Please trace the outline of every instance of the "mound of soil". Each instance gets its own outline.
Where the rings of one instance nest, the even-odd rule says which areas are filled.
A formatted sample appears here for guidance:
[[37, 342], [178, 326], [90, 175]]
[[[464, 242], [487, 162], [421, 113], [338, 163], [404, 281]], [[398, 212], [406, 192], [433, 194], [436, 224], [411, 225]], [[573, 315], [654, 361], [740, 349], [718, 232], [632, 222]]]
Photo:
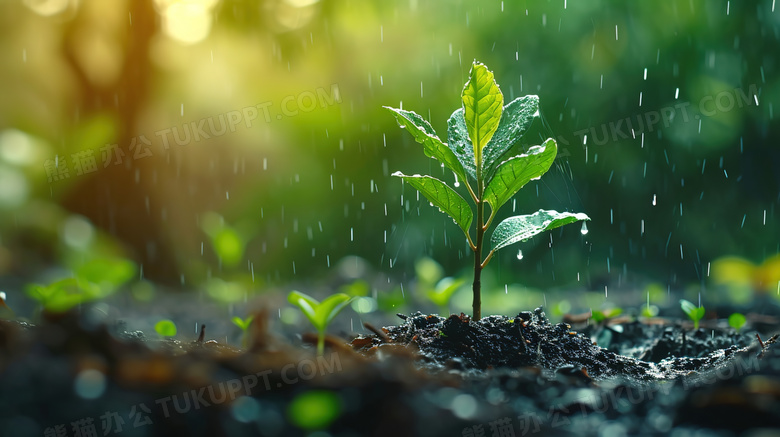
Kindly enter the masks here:
[[[448, 318], [417, 313], [409, 317], [398, 314], [406, 322], [402, 325], [385, 328], [383, 333], [368, 337], [358, 337], [351, 343], [357, 350], [369, 353], [386, 344], [402, 344], [414, 347], [430, 368], [443, 367], [462, 369], [485, 369], [503, 367], [512, 368], [534, 366], [550, 371], [572, 366], [580, 369], [589, 377], [599, 379], [618, 377], [639, 381], [673, 380], [693, 372], [716, 369], [750, 353], [750, 338], [745, 335], [720, 332], [716, 340], [714, 331], [710, 334], [699, 329], [688, 335], [679, 328], [643, 325], [637, 322], [625, 326], [609, 327], [598, 333], [596, 337], [605, 337], [611, 348], [601, 348], [587, 335], [573, 331], [571, 325], [564, 323], [550, 324], [541, 307], [532, 312], [522, 312], [515, 317], [489, 316], [475, 322], [465, 315], [452, 315]], [[660, 339], [653, 334], [660, 333]]]

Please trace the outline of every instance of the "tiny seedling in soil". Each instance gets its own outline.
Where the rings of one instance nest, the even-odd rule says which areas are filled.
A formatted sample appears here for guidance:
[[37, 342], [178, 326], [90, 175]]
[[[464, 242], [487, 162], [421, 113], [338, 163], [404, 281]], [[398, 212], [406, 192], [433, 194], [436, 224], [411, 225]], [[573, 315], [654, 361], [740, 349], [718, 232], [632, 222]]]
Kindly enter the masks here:
[[593, 311], [592, 315], [592, 319], [594, 323], [601, 323], [609, 319], [614, 318], [623, 313], [623, 309], [616, 307], [608, 309]]
[[746, 318], [743, 314], [739, 313], [734, 313], [729, 316], [728, 321], [729, 325], [733, 328], [738, 332], [744, 326], [746, 322]]
[[682, 309], [694, 323], [694, 329], [699, 329], [699, 321], [704, 317], [705, 313], [705, 308], [702, 306], [697, 307], [692, 303], [684, 299], [680, 299], [680, 304]]
[[252, 322], [254, 317], [250, 315], [245, 320], [235, 315], [232, 319], [232, 322], [238, 327], [242, 330], [242, 345], [246, 348], [248, 341], [248, 329]]
[[94, 287], [89, 287], [86, 283], [75, 278], [68, 278], [56, 281], [48, 285], [34, 284], [27, 285], [26, 291], [28, 295], [40, 303], [42, 307], [49, 311], [57, 313], [64, 312], [82, 303], [97, 299], [102, 297]]
[[415, 264], [415, 270], [418, 282], [418, 290], [432, 303], [438, 306], [441, 314], [448, 313], [448, 305], [455, 292], [464, 284], [465, 280], [448, 277], [443, 277], [444, 271], [440, 264], [431, 258], [425, 257], [418, 260]]
[[321, 302], [303, 293], [296, 291], [291, 291], [288, 296], [288, 301], [292, 304], [298, 307], [309, 320], [318, 332], [317, 350], [319, 355], [322, 355], [324, 351], [324, 341], [326, 328], [335, 317], [351, 300], [350, 296], [343, 293], [337, 293], [330, 296]]
[[[414, 187], [443, 212], [449, 215], [464, 233], [474, 254], [473, 305], [473, 319], [481, 319], [481, 273], [497, 251], [516, 242], [525, 241], [538, 234], [577, 221], [590, 220], [586, 214], [540, 210], [533, 214], [510, 217], [498, 224], [492, 234], [490, 243], [492, 247], [487, 256], [482, 258], [485, 235], [501, 207], [528, 182], [538, 179], [549, 170], [557, 154], [557, 143], [550, 137], [542, 145], [530, 147], [525, 153], [518, 154], [510, 152], [528, 131], [533, 121], [540, 117], [538, 96], [531, 95], [517, 98], [505, 106], [503, 95], [492, 74], [484, 64], [474, 61], [461, 95], [462, 107], [454, 112], [448, 120], [448, 143], [443, 143], [430, 124], [415, 112], [388, 107], [401, 127], [406, 129], [423, 148], [426, 155], [439, 161], [454, 173], [456, 188], [463, 182], [476, 209], [476, 218], [474, 236], [470, 232], [475, 213], [463, 197], [441, 180], [427, 175], [406, 175], [400, 172], [392, 173]], [[486, 203], [491, 207], [486, 217]]]
[[175, 323], [170, 320], [165, 319], [158, 321], [155, 325], [154, 329], [160, 336], [165, 337], [172, 337], [176, 335], [177, 329]]

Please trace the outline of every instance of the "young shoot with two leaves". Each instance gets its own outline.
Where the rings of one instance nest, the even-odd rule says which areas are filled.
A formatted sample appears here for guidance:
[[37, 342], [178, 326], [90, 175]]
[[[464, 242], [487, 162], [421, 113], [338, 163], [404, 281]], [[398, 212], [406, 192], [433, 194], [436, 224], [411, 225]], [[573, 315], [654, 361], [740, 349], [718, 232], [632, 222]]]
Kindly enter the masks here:
[[337, 293], [330, 296], [320, 302], [308, 295], [297, 291], [291, 291], [288, 295], [288, 302], [298, 307], [309, 320], [318, 332], [317, 351], [318, 355], [323, 355], [324, 350], [325, 334], [326, 328], [337, 314], [350, 303], [351, 297], [343, 293]]
[[[549, 170], [557, 154], [555, 139], [549, 138], [541, 145], [531, 147], [524, 153], [511, 156], [510, 150], [528, 131], [533, 121], [539, 117], [539, 97], [531, 95], [518, 98], [504, 106], [504, 99], [491, 71], [483, 64], [476, 62], [471, 67], [469, 78], [462, 92], [462, 107], [454, 112], [448, 120], [448, 143], [443, 143], [428, 122], [414, 112], [389, 107], [400, 126], [406, 129], [423, 148], [427, 156], [438, 160], [455, 174], [456, 180], [462, 181], [476, 207], [476, 219], [474, 235], [470, 231], [475, 214], [464, 198], [441, 180], [427, 175], [406, 175], [397, 171], [393, 175], [401, 178], [423, 194], [430, 202], [452, 218], [464, 233], [474, 254], [473, 319], [481, 319], [481, 272], [498, 250], [517, 242], [525, 241], [542, 232], [575, 222], [590, 219], [586, 214], [540, 210], [533, 214], [510, 217], [498, 224], [492, 234], [490, 242], [491, 248], [486, 257], [482, 258], [485, 235], [500, 208], [521, 188], [532, 180], [538, 179]], [[485, 203], [491, 208], [486, 212]]]

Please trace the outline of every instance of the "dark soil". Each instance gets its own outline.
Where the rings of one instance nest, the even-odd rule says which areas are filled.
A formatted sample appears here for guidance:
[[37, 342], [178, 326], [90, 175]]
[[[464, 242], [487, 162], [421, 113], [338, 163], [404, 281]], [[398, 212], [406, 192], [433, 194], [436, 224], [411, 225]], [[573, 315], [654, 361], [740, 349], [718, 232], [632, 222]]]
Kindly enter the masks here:
[[[620, 377], [637, 381], [672, 380], [687, 374], [726, 365], [738, 357], [747, 354], [751, 339], [744, 335], [720, 335], [716, 338], [700, 329], [687, 334], [673, 327], [649, 326], [636, 323], [604, 329], [599, 335], [611, 346], [607, 349], [598, 346], [587, 335], [575, 332], [568, 323], [550, 324], [540, 307], [533, 312], [522, 312], [514, 318], [499, 316], [488, 316], [474, 323], [465, 315], [453, 315], [446, 319], [417, 313], [411, 317], [400, 315], [407, 322], [402, 325], [384, 329], [386, 335], [373, 337], [371, 343], [366, 343], [363, 337], [352, 342], [361, 351], [371, 350], [376, 346], [399, 343], [413, 345], [431, 368], [439, 366], [460, 369], [486, 369], [504, 367], [512, 368], [536, 366], [551, 372], [571, 365], [592, 378]], [[631, 358], [638, 350], [643, 350], [638, 358]]]
[[[548, 322], [541, 309], [511, 317], [491, 316], [474, 323], [465, 316], [402, 316], [403, 324], [375, 330], [377, 334], [357, 337], [349, 345], [330, 337], [325, 357], [316, 358], [309, 347], [294, 346], [274, 336], [267, 317], [256, 315], [250, 350], [242, 350], [205, 338], [188, 341], [150, 340], [142, 333], [113, 332], [104, 326], [87, 326], [74, 314], [48, 318], [38, 326], [0, 321], [0, 436], [62, 436], [119, 435], [123, 436], [364, 435], [484, 436], [557, 435], [749, 435], [770, 435], [780, 429], [780, 359], [774, 337], [761, 339], [724, 330], [685, 330], [677, 325], [656, 325], [634, 322], [612, 325], [572, 327]], [[291, 416], [290, 405], [304, 394], [316, 392], [335, 393], [337, 415], [329, 419], [322, 430], [306, 429]], [[104, 374], [104, 389], [94, 398], [84, 392], [84, 374]], [[313, 337], [306, 335], [303, 343], [313, 343]], [[594, 337], [606, 348], [594, 345]]]

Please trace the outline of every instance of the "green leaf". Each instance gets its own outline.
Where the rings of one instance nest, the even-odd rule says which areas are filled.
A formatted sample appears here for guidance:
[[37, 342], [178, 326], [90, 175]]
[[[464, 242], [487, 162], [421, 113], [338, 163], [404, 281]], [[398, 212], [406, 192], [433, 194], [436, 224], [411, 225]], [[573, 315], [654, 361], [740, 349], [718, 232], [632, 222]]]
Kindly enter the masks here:
[[166, 337], [170, 337], [175, 336], [177, 332], [176, 325], [170, 320], [165, 319], [157, 322], [154, 328], [157, 333], [162, 336]]
[[[532, 123], [540, 117], [538, 96], [532, 95], [517, 98], [504, 107], [498, 127], [493, 136], [484, 149], [483, 166], [483, 179], [489, 181], [501, 159], [517, 142], [527, 134]], [[465, 123], [463, 108], [459, 108], [448, 118], [448, 147], [459, 160], [467, 174], [476, 180], [476, 172], [474, 152]]]
[[598, 311], [592, 311], [592, 315], [591, 318], [594, 323], [600, 323], [605, 320], [606, 320], [607, 316], [601, 311], [596, 310]]
[[80, 282], [94, 284], [93, 287], [96, 293], [95, 298], [101, 298], [109, 295], [136, 275], [136, 265], [131, 261], [121, 258], [95, 258], [81, 265], [74, 269], [74, 273]]
[[698, 322], [704, 317], [705, 313], [705, 309], [703, 306], [697, 307], [689, 301], [681, 298], [680, 303], [682, 309], [694, 323], [694, 329], [698, 329], [699, 324]]
[[507, 218], [498, 225], [492, 234], [491, 241], [493, 250], [497, 250], [517, 242], [525, 241], [542, 232], [553, 229], [571, 223], [584, 220], [591, 220], [586, 214], [580, 213], [559, 212], [552, 210], [540, 210], [535, 213], [530, 215], [524, 215]]
[[236, 316], [234, 316], [231, 321], [243, 331], [246, 331], [252, 322], [253, 320], [253, 316], [250, 316], [245, 319], [241, 319], [240, 317]]
[[467, 235], [473, 216], [473, 212], [467, 202], [455, 191], [443, 182], [430, 176], [425, 176], [417, 175], [407, 176], [400, 172], [394, 172], [393, 176], [400, 177], [419, 191], [433, 204], [452, 218]]
[[320, 306], [317, 309], [317, 317], [321, 324], [323, 331], [332, 320], [350, 301], [351, 297], [342, 293], [338, 293], [330, 296], [321, 302]]
[[738, 331], [744, 326], [746, 322], [746, 318], [743, 314], [739, 313], [734, 313], [729, 316], [728, 321], [729, 325]]
[[503, 108], [503, 96], [491, 73], [484, 64], [476, 62], [472, 65], [469, 75], [469, 79], [462, 90], [462, 97], [465, 125], [474, 150], [475, 163], [479, 168], [482, 164], [482, 151], [494, 134], [500, 121]]
[[398, 124], [412, 134], [414, 138], [418, 143], [422, 144], [425, 155], [438, 160], [455, 173], [460, 178], [465, 181], [466, 179], [466, 174], [460, 162], [453, 152], [439, 139], [431, 125], [419, 115], [414, 112], [390, 107], [384, 107], [392, 112]]
[[476, 167], [474, 153], [474, 149], [469, 138], [464, 117], [464, 111], [462, 107], [452, 113], [448, 121], [448, 141], [447, 146], [453, 153], [461, 164], [464, 170], [472, 179], [476, 180]]
[[490, 141], [483, 150], [484, 155], [483, 162], [486, 177], [488, 181], [494, 168], [499, 165], [503, 157], [527, 132], [532, 123], [540, 117], [539, 106], [539, 97], [534, 94], [517, 98], [504, 107], [498, 127]]
[[680, 302], [681, 308], [684, 312], [687, 315], [693, 319], [692, 314], [694, 314], [696, 309], [695, 305], [689, 301], [681, 298]]
[[291, 291], [288, 295], [288, 302], [298, 307], [314, 326], [319, 330], [319, 325], [317, 322], [316, 309], [319, 305], [319, 301], [303, 293], [296, 291]]
[[436, 285], [435, 289], [428, 291], [427, 295], [430, 301], [436, 305], [442, 307], [446, 305], [450, 300], [452, 296], [465, 282], [463, 279], [455, 279], [451, 277], [447, 277], [440, 280]]
[[524, 186], [530, 181], [539, 178], [549, 170], [557, 154], [557, 145], [553, 139], [549, 139], [541, 146], [535, 146], [529, 149], [527, 154], [518, 155], [502, 163], [498, 168], [493, 178], [489, 182], [484, 194], [484, 198], [495, 212]]
[[27, 287], [26, 291], [29, 296], [36, 300], [49, 311], [56, 312], [64, 312], [80, 304], [103, 296], [99, 287], [84, 280], [79, 280], [75, 278], [66, 278], [52, 283], [47, 286], [38, 284], [32, 284]]
[[303, 293], [296, 291], [291, 291], [288, 295], [288, 301], [294, 305], [299, 307], [316, 329], [320, 332], [324, 332], [327, 326], [338, 313], [348, 304], [351, 299], [347, 294], [339, 293], [330, 296], [320, 303], [315, 299]]

